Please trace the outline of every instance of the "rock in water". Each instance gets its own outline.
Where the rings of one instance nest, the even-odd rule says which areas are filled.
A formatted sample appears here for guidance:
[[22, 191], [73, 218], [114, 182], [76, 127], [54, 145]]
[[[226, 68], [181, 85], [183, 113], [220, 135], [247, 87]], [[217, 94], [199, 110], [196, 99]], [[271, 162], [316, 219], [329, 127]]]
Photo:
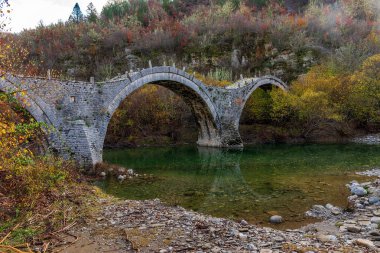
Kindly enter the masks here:
[[126, 175], [119, 175], [118, 178], [118, 180], [122, 181], [126, 179]]
[[283, 218], [282, 217], [278, 215], [273, 215], [275, 216], [271, 216], [269, 221], [272, 223], [277, 224], [281, 223], [283, 222]]

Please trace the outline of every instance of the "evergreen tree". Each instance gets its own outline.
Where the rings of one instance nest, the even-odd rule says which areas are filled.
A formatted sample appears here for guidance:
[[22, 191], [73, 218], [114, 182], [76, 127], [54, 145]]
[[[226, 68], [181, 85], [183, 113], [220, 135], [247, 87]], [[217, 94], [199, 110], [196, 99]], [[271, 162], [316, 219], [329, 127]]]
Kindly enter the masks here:
[[96, 22], [98, 18], [98, 14], [96, 9], [93, 3], [91, 2], [90, 2], [87, 7], [87, 12], [86, 10], [87, 14], [86, 19], [88, 22], [94, 23]]
[[83, 18], [83, 14], [78, 3], [77, 2], [74, 6], [72, 13], [69, 18], [69, 21], [72, 22], [78, 23], [82, 21], [83, 21], [84, 17]]

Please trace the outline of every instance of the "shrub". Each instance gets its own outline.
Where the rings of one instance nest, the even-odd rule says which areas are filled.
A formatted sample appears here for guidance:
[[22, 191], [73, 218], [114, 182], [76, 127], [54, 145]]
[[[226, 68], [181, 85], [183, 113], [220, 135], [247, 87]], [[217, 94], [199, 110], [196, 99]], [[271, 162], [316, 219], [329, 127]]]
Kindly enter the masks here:
[[356, 120], [364, 124], [373, 123], [380, 123], [380, 71], [379, 73], [380, 65], [380, 53], [365, 60], [362, 65], [360, 69], [353, 74], [351, 78], [351, 84], [352, 88], [350, 95], [346, 101], [347, 105], [347, 118], [352, 120]]

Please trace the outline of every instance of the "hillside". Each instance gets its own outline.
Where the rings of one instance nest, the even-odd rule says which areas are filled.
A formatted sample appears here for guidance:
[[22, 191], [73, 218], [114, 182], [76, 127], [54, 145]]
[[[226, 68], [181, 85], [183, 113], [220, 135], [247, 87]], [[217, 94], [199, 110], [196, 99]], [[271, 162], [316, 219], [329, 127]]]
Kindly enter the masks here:
[[[98, 81], [109, 79], [119, 74], [147, 67], [150, 60], [153, 65], [175, 65], [179, 68], [185, 67], [187, 71], [208, 84], [225, 86], [243, 77], [272, 74], [290, 84], [319, 64], [330, 67], [329, 71], [339, 78], [358, 69], [365, 59], [379, 52], [377, 3], [373, 0], [347, 1], [288, 1], [233, 0], [223, 1], [182, 1], [135, 0], [131, 1], [110, 1], [99, 13], [90, 5], [83, 15], [68, 21], [23, 31], [13, 39], [28, 52], [27, 60], [33, 67], [32, 73], [44, 75], [49, 68], [58, 77], [64, 79], [89, 80], [92, 75]], [[151, 88], [147, 87], [125, 101], [116, 115], [112, 122], [106, 143], [111, 145], [139, 145], [138, 138], [148, 139], [142, 142], [150, 144], [185, 142], [192, 142], [196, 134], [195, 125], [190, 112], [186, 105], [164, 88]], [[258, 126], [247, 128], [247, 141], [252, 141], [253, 136], [265, 135], [264, 141], [285, 140], [308, 136], [310, 131], [299, 129], [291, 134], [287, 129], [290, 119], [275, 119], [271, 95], [258, 93], [247, 105], [241, 124]], [[328, 125], [333, 124], [333, 128], [318, 130], [317, 138], [326, 135], [352, 135], [352, 128], [376, 129], [375, 124], [353, 120], [349, 116], [344, 127], [334, 119], [328, 119]], [[152, 130], [160, 138], [149, 136]], [[151, 104], [166, 105], [149, 108]], [[330, 129], [336, 128], [337, 132], [329, 133]], [[121, 140], [120, 144], [115, 144], [114, 140]]]

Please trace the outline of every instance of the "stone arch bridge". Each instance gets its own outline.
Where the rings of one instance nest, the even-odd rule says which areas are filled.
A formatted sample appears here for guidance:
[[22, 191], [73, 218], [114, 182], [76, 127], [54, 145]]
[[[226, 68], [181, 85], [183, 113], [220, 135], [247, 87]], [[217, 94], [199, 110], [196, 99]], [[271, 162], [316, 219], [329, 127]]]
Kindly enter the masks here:
[[262, 86], [271, 85], [287, 91], [287, 86], [280, 80], [272, 76], [267, 76], [242, 80], [226, 88], [207, 86], [193, 76], [174, 67], [164, 66], [145, 69], [140, 71], [120, 76], [105, 82], [84, 82], [52, 80], [48, 78], [24, 77], [7, 75], [0, 79], [0, 91], [12, 93], [37, 121], [47, 124], [50, 146], [65, 157], [73, 157], [82, 165], [88, 167], [102, 161], [103, 145], [108, 125], [113, 114], [123, 100], [129, 95], [146, 84], [156, 84], [167, 88], [181, 96], [190, 107], [196, 119], [199, 131], [197, 144], [201, 146], [218, 147], [242, 147], [242, 141], [239, 132], [239, 120], [246, 102], [254, 90]]

